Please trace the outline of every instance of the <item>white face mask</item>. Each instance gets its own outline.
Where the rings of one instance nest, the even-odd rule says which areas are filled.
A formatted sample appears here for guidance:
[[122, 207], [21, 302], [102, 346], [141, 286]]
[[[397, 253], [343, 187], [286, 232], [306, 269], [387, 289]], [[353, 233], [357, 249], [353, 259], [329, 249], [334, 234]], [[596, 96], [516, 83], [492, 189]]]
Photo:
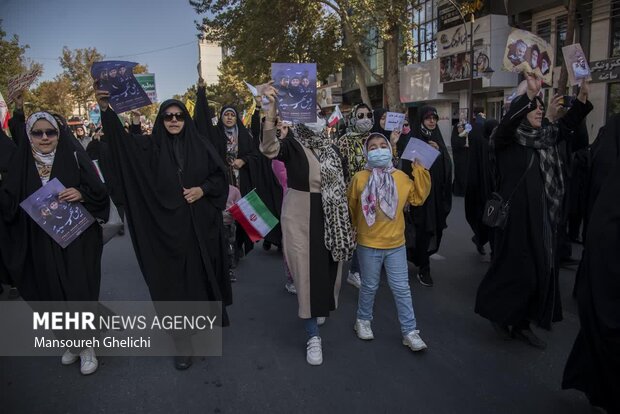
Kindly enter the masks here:
[[317, 117], [317, 121], [313, 123], [306, 123], [304, 124], [307, 128], [311, 130], [315, 136], [321, 136], [323, 133], [327, 125], [325, 118], [319, 117]]

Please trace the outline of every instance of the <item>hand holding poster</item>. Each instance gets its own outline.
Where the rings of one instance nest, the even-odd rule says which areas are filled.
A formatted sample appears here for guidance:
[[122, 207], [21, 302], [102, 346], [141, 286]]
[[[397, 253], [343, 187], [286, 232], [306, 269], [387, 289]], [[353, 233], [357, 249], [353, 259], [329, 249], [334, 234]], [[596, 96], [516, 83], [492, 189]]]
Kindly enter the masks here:
[[272, 78], [274, 81], [274, 86], [278, 91], [278, 107], [280, 119], [291, 122], [310, 123], [316, 122], [316, 63], [310, 63], [295, 64], [291, 63], [272, 63]]
[[519, 72], [534, 73], [543, 79], [546, 84], [552, 85], [552, 72], [554, 61], [554, 51], [550, 44], [539, 37], [526, 30], [515, 29], [509, 34], [503, 61], [503, 69], [514, 72]]
[[580, 44], [572, 44], [562, 48], [562, 50], [571, 86], [579, 85], [583, 79], [591, 80], [591, 71]]
[[18, 95], [28, 89], [34, 82], [42, 73], [41, 69], [35, 68], [16, 76], [9, 79], [7, 87], [8, 95], [8, 101], [9, 103], [15, 100]]
[[386, 112], [385, 128], [383, 128], [387, 131], [400, 130], [405, 119], [405, 114], [393, 112]]
[[63, 248], [66, 247], [78, 237], [91, 225], [95, 222], [91, 214], [78, 202], [68, 202], [60, 200], [58, 194], [65, 189], [58, 179], [54, 178], [26, 199], [20, 205], [31, 218], [51, 237]]
[[95, 81], [97, 88], [101, 90], [107, 90], [110, 94], [110, 104], [116, 113], [121, 113], [146, 106], [152, 103], [148, 96], [135, 77], [133, 73], [133, 69], [138, 63], [122, 61], [103, 61], [94, 63], [91, 68], [91, 75]]
[[440, 153], [437, 149], [433, 148], [432, 146], [421, 140], [417, 138], [411, 138], [408, 143], [401, 157], [402, 159], [406, 159], [412, 161], [418, 159], [426, 169], [430, 169], [433, 164]]

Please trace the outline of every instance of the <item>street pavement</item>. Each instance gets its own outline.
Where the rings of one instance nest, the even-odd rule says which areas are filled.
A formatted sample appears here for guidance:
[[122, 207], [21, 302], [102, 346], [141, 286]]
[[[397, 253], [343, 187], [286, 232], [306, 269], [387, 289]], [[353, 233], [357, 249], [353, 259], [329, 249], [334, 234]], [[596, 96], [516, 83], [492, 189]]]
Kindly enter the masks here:
[[[578, 329], [576, 305], [570, 296], [575, 274], [574, 270], [562, 270], [561, 278], [564, 321], [555, 324], [551, 332], [535, 329], [549, 344], [542, 352], [517, 341], [498, 338], [487, 321], [473, 312], [476, 289], [489, 264], [482, 262], [471, 241], [471, 232], [464, 218], [463, 198], [455, 198], [439, 257], [431, 262], [434, 288], [423, 287], [416, 280], [411, 283], [418, 326], [429, 348], [423, 352], [414, 353], [402, 345], [395, 306], [387, 283], [383, 280], [375, 301], [374, 341], [365, 342], [358, 339], [353, 330], [358, 290], [346, 283], [342, 285], [339, 307], [321, 328], [324, 362], [322, 366], [309, 366], [305, 360], [305, 333], [297, 314], [296, 298], [285, 291], [282, 258], [274, 249], [266, 253], [259, 244], [239, 265], [238, 282], [234, 284], [234, 304], [230, 307], [231, 327], [224, 329], [223, 357], [195, 358], [194, 365], [187, 371], [175, 371], [171, 357], [102, 357], [98, 372], [88, 377], [80, 376], [78, 364], [66, 367], [60, 364], [60, 357], [38, 357], [0, 358], [0, 413], [386, 413], [588, 413], [589, 405], [580, 392], [560, 390], [563, 369]], [[102, 300], [146, 300], [149, 296], [127, 234], [106, 244], [103, 260]]]

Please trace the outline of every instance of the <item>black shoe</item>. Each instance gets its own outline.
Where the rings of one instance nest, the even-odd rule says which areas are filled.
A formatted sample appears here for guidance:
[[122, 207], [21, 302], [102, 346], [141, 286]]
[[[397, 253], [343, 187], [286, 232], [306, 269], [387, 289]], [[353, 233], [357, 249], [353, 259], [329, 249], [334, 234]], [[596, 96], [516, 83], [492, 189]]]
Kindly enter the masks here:
[[269, 251], [271, 249], [272, 243], [265, 240], [264, 239], [262, 246], [265, 251]]
[[579, 264], [580, 262], [580, 260], [578, 259], [574, 259], [571, 257], [560, 258], [560, 266], [563, 267], [575, 266]]
[[424, 286], [429, 287], [433, 287], [433, 280], [430, 274], [430, 269], [426, 269], [428, 270], [424, 270], [419, 273], [418, 273], [417, 277], [420, 283]]
[[8, 299], [13, 300], [19, 298], [20, 296], [18, 289], [15, 287], [11, 287], [8, 292]]
[[518, 339], [525, 342], [530, 345], [541, 350], [546, 348], [547, 346], [546, 342], [545, 342], [534, 334], [534, 332], [530, 329], [525, 329], [517, 330], [513, 329], [512, 334], [513, 338]]
[[179, 370], [187, 370], [192, 364], [192, 357], [190, 356], [175, 356], [174, 359], [174, 364], [176, 369]]
[[237, 280], [236, 276], [233, 270], [229, 270], [229, 278], [232, 283], [236, 282]]
[[512, 339], [510, 331], [508, 325], [496, 323], [497, 322], [491, 322], [493, 328], [497, 334], [501, 339], [508, 340]]

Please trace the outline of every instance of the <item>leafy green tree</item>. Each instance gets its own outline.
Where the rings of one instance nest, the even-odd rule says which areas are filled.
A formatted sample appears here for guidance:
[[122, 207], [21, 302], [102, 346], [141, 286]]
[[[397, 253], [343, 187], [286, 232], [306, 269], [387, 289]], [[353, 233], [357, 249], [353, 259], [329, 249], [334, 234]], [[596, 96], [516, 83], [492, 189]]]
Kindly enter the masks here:
[[70, 83], [67, 78], [59, 75], [54, 80], [41, 82], [36, 88], [30, 91], [25, 94], [25, 109], [29, 114], [37, 111], [48, 111], [55, 112], [67, 118], [72, 114], [73, 104], [73, 99], [70, 93]]
[[20, 44], [18, 36], [14, 34], [11, 38], [7, 38], [6, 32], [2, 30], [2, 21], [0, 18], [0, 90], [7, 100], [7, 87], [9, 79], [24, 72], [29, 69], [37, 67], [43, 69], [41, 64], [27, 61], [24, 55], [29, 46]]
[[65, 46], [59, 59], [63, 71], [62, 76], [69, 80], [71, 94], [77, 104], [79, 114], [82, 115], [82, 108], [86, 114], [88, 101], [94, 101], [94, 96], [93, 81], [90, 73], [90, 69], [93, 63], [103, 60], [104, 56], [97, 51], [96, 48], [88, 48], [71, 50]]

